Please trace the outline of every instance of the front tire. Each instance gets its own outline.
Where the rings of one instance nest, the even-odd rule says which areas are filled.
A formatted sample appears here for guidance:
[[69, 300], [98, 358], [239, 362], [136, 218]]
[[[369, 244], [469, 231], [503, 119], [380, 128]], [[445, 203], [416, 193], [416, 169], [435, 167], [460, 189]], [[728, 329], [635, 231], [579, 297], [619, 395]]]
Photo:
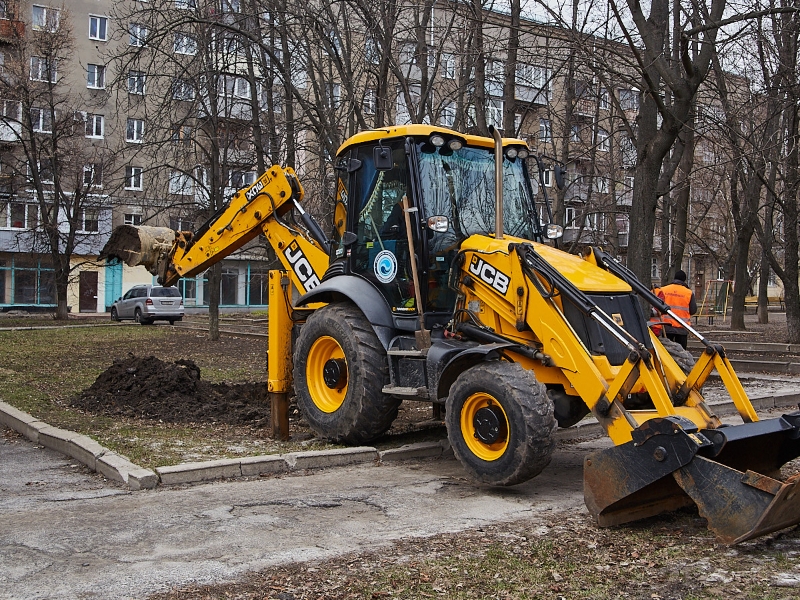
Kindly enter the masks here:
[[506, 486], [521, 483], [539, 474], [548, 464], [555, 446], [554, 433], [557, 425], [552, 402], [548, 396], [544, 385], [537, 381], [532, 372], [515, 363], [492, 361], [470, 368], [459, 376], [450, 391], [446, 406], [446, 421], [449, 439], [454, 453], [471, 476], [482, 483]]
[[400, 401], [384, 394], [381, 389], [388, 381], [388, 369], [385, 351], [366, 318], [355, 306], [348, 304], [332, 304], [315, 311], [301, 329], [295, 346], [293, 375], [298, 406], [314, 432], [334, 442], [353, 444], [368, 443], [388, 430], [397, 415]]
[[119, 321], [118, 313], [116, 308], [112, 306], [111, 313], [111, 320], [115, 322]]

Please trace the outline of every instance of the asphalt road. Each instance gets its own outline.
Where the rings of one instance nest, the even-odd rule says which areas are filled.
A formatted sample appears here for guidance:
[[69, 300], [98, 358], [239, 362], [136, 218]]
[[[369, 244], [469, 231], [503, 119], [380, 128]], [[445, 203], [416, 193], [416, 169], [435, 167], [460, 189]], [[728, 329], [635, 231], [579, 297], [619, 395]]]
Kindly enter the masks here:
[[551, 517], [560, 512], [585, 511], [582, 490], [582, 460], [588, 450], [609, 445], [606, 439], [559, 446], [550, 465], [538, 478], [510, 489], [483, 488], [467, 480], [457, 460], [441, 459], [389, 465], [332, 469], [304, 475], [234, 481], [132, 492], [108, 482], [56, 453], [41, 448], [5, 430], [0, 441], [0, 598], [100, 598], [107, 599], [138, 598], [182, 584], [230, 581], [242, 573], [289, 561], [319, 559], [344, 553], [377, 548], [395, 539], [419, 537], [480, 527], [492, 522]]

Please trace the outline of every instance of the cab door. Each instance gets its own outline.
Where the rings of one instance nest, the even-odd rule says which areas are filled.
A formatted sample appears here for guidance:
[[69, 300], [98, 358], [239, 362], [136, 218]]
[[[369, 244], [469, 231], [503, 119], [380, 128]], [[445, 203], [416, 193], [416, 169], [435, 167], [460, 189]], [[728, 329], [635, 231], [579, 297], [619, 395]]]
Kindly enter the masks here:
[[[393, 312], [399, 314], [414, 314], [417, 310], [412, 276], [411, 263], [414, 252], [409, 249], [402, 203], [405, 196], [413, 206], [413, 201], [409, 179], [409, 170], [403, 139], [373, 144], [368, 144], [358, 148], [357, 157], [362, 166], [354, 173], [354, 188], [351, 197], [351, 229], [358, 239], [351, 245], [350, 270], [373, 283], [387, 300]], [[391, 155], [391, 169], [376, 170], [374, 158], [375, 147], [384, 146]], [[416, 240], [416, 232], [412, 227], [412, 237]], [[412, 222], [416, 223], [418, 216], [412, 216]]]

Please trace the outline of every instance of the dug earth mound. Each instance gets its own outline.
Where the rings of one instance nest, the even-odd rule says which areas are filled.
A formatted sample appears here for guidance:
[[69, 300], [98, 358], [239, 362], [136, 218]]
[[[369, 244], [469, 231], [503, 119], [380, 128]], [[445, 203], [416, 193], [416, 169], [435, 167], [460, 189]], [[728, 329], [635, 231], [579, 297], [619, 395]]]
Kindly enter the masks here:
[[125, 358], [115, 360], [111, 367], [99, 375], [95, 383], [71, 401], [71, 405], [84, 411], [109, 415], [151, 419], [184, 424], [201, 422], [262, 427], [270, 427], [270, 407], [265, 383], [219, 384], [202, 381], [199, 367], [193, 361], [181, 359], [169, 364], [154, 357], [138, 357], [131, 354]]

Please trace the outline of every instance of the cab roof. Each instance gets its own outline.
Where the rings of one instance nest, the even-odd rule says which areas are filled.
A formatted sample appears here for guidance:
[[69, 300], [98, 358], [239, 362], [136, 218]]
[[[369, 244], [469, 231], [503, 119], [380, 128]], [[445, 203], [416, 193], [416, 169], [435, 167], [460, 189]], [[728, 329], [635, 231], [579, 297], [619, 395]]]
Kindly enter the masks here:
[[[341, 145], [337, 152], [337, 157], [351, 147], [383, 139], [411, 137], [429, 137], [435, 133], [442, 134], [445, 138], [456, 137], [464, 141], [465, 145], [490, 148], [494, 148], [494, 140], [490, 137], [468, 135], [443, 127], [421, 124], [413, 124], [409, 125], [398, 125], [364, 131], [352, 136]], [[527, 143], [523, 140], [515, 138], [503, 138], [503, 146], [520, 145], [527, 147]]]

